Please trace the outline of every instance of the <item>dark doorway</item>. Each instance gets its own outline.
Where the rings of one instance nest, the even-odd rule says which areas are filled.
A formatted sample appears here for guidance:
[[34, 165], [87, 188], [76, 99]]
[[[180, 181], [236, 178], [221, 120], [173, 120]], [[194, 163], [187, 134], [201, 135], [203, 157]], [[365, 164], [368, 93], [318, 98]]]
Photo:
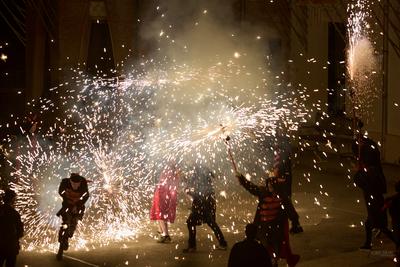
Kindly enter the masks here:
[[87, 70], [90, 74], [101, 77], [106, 77], [111, 76], [115, 69], [111, 39], [109, 28], [107, 21], [93, 21], [91, 25], [90, 38], [88, 50], [87, 66]]
[[345, 53], [346, 44], [344, 39], [346, 35], [346, 28], [344, 23], [329, 23], [328, 36], [328, 60], [330, 64], [328, 66], [328, 111], [330, 115], [337, 116], [343, 116], [345, 111], [345, 90], [344, 92], [346, 78], [345, 80], [346, 68], [345, 59], [346, 51]]

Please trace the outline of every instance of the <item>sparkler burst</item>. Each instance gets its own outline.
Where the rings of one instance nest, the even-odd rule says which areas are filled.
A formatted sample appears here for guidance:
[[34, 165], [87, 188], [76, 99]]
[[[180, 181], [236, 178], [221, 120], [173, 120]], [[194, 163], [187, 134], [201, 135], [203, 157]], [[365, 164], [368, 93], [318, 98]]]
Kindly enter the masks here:
[[[143, 221], [147, 221], [149, 200], [157, 174], [171, 158], [182, 164], [204, 164], [218, 171], [226, 178], [231, 172], [224, 139], [229, 135], [237, 163], [245, 170], [251, 170], [249, 162], [255, 162], [266, 167], [271, 159], [266, 157], [259, 159], [260, 151], [257, 147], [261, 140], [274, 135], [279, 121], [284, 121], [294, 130], [306, 116], [307, 112], [302, 100], [307, 98], [303, 91], [287, 94], [268, 94], [266, 80], [256, 81], [264, 86], [264, 93], [257, 92], [254, 88], [245, 89], [225, 86], [242, 75], [239, 67], [231, 62], [225, 64], [220, 62], [207, 68], [192, 68], [188, 65], [173, 65], [173, 75], [168, 71], [157, 69], [139, 73], [129, 73], [124, 81], [91, 79], [82, 74], [74, 78], [76, 86], [66, 86], [54, 88], [64, 95], [60, 108], [49, 100], [41, 99], [36, 105], [41, 106], [40, 113], [50, 112], [55, 109], [62, 110], [63, 114], [56, 118], [56, 123], [46, 130], [43, 126], [38, 134], [22, 136], [17, 144], [9, 144], [19, 150], [16, 162], [9, 161], [14, 169], [12, 187], [19, 194], [17, 205], [27, 226], [24, 248], [31, 250], [54, 249], [57, 244], [56, 235], [60, 222], [55, 215], [61, 203], [57, 190], [60, 180], [73, 172], [78, 172], [89, 180], [90, 197], [82, 224], [72, 241], [72, 246], [76, 248], [91, 248], [117, 240], [135, 237]], [[220, 68], [222, 64], [229, 69]], [[242, 90], [245, 94], [237, 94]]]
[[[65, 119], [60, 121], [64, 134], [53, 132], [61, 127], [56, 125], [43, 136], [28, 136], [26, 140], [21, 141], [27, 145], [19, 145], [20, 151], [14, 173], [15, 180], [11, 186], [22, 196], [18, 199], [17, 206], [23, 216], [24, 221], [28, 222], [25, 240], [27, 249], [43, 249], [54, 248], [57, 240], [55, 233], [61, 222], [54, 216], [60, 206], [57, 189], [61, 179], [68, 176], [72, 172], [79, 172], [89, 179], [91, 197], [83, 221], [84, 229], [79, 228], [74, 242], [76, 248], [92, 246], [99, 244], [103, 245], [109, 242], [128, 237], [133, 237], [139, 228], [139, 219], [145, 215], [141, 208], [145, 205], [146, 197], [150, 191], [151, 185], [142, 167], [144, 156], [139, 152], [137, 147], [140, 142], [140, 138], [132, 128], [134, 124], [124, 127], [125, 118], [117, 118], [117, 99], [112, 97], [104, 91], [100, 91], [95, 95], [78, 95], [69, 99], [80, 99], [71, 103], [71, 108], [66, 110]], [[50, 141], [43, 139], [44, 136], [53, 136], [58, 139]], [[86, 88], [81, 92], [88, 92]]]
[[377, 90], [373, 87], [372, 76], [376, 73], [377, 61], [373, 45], [369, 36], [371, 30], [368, 21], [370, 17], [370, 8], [369, 1], [363, 0], [356, 0], [355, 3], [349, 3], [347, 10], [349, 14], [347, 26], [348, 32], [347, 68], [349, 77], [350, 77], [351, 89], [350, 95], [356, 112], [359, 117], [365, 116], [368, 109], [371, 106], [373, 99], [377, 97]]

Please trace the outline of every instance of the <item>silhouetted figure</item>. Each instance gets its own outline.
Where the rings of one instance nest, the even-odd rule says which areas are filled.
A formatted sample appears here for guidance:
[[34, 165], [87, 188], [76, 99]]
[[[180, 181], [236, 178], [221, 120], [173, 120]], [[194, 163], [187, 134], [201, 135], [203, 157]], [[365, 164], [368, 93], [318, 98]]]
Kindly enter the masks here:
[[184, 252], [192, 252], [196, 251], [196, 227], [205, 223], [212, 229], [219, 243], [216, 249], [226, 250], [227, 246], [227, 243], [220, 228], [216, 222], [216, 205], [215, 194], [212, 183], [213, 173], [208, 169], [196, 166], [194, 170], [194, 173], [190, 179], [186, 191], [192, 198], [192, 203], [191, 212], [187, 220], [187, 224], [189, 235], [188, 248], [184, 249]]
[[258, 228], [257, 237], [274, 258], [273, 257], [274, 264], [276, 267], [278, 258], [285, 258], [290, 267], [294, 266], [298, 263], [300, 256], [292, 253], [289, 242], [289, 236], [288, 215], [290, 204], [287, 199], [282, 197], [275, 191], [274, 187], [277, 182], [277, 178], [268, 178], [266, 181], [266, 186], [258, 186], [250, 182], [241, 173], [236, 173], [239, 183], [248, 191], [252, 194], [258, 197], [258, 204], [254, 221]]
[[168, 222], [172, 224], [175, 220], [176, 214], [177, 196], [177, 192], [179, 181], [179, 171], [175, 163], [171, 162], [166, 166], [165, 166], [160, 175], [158, 184], [156, 186], [153, 198], [152, 206], [150, 210], [150, 220], [154, 220], [158, 221], [159, 232], [160, 236], [157, 242], [162, 243], [167, 243], [171, 242], [168, 230]]
[[84, 204], [88, 200], [89, 196], [88, 187], [86, 179], [78, 174], [72, 172], [70, 178], [66, 178], [61, 181], [59, 188], [59, 195], [63, 198], [62, 207], [58, 212], [57, 215], [62, 217], [62, 224], [60, 228], [58, 236], [58, 240], [60, 244], [59, 249], [57, 255], [57, 260], [62, 260], [63, 251], [68, 249], [69, 246], [68, 239], [72, 237], [77, 226], [78, 220], [82, 220], [84, 214], [85, 208]]
[[16, 266], [16, 259], [20, 249], [19, 240], [23, 235], [24, 230], [23, 225], [21, 221], [20, 214], [14, 209], [14, 205], [16, 198], [16, 193], [10, 189], [6, 189], [4, 194], [3, 199], [4, 204], [0, 205], [0, 267], [2, 267], [5, 262], [5, 267], [12, 267]]
[[292, 177], [291, 154], [291, 149], [290, 140], [287, 136], [279, 131], [276, 137], [276, 140], [274, 156], [274, 175], [278, 180], [278, 184], [276, 184], [275, 188], [283, 198], [286, 198], [285, 203], [286, 201], [287, 205], [291, 212], [288, 213], [292, 226], [290, 230], [290, 233], [294, 234], [303, 232], [303, 228], [301, 226], [299, 222], [299, 215], [295, 209], [291, 199], [292, 193]]
[[257, 225], [253, 224], [247, 224], [245, 232], [247, 238], [237, 243], [232, 247], [229, 258], [228, 263], [228, 267], [249, 267], [247, 266], [256, 267], [272, 267], [271, 257], [265, 247], [256, 240], [257, 232]]
[[360, 249], [371, 249], [372, 235], [372, 229], [378, 229], [393, 241], [394, 239], [392, 232], [387, 227], [388, 224], [386, 210], [381, 209], [384, 205], [384, 198], [383, 194], [386, 193], [386, 180], [382, 168], [380, 160], [380, 153], [377, 144], [372, 140], [359, 134], [356, 141], [353, 144], [352, 148], [354, 153], [358, 159], [358, 164], [356, 172], [354, 176], [354, 182], [358, 187], [362, 189], [367, 210], [367, 218], [365, 222], [366, 240], [364, 244]]
[[384, 208], [389, 210], [389, 213], [391, 217], [393, 233], [395, 241], [396, 241], [396, 251], [397, 249], [396, 255], [398, 263], [399, 265], [400, 263], [400, 181], [397, 181], [395, 185], [396, 194], [386, 199]]

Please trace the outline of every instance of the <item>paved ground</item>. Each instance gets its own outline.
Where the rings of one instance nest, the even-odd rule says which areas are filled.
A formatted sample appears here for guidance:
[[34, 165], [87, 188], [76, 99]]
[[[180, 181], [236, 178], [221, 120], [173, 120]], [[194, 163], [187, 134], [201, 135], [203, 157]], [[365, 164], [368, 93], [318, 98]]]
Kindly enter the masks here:
[[[291, 237], [292, 246], [294, 251], [302, 256], [298, 266], [394, 266], [392, 259], [392, 252], [394, 245], [383, 236], [374, 240], [374, 249], [370, 252], [362, 252], [357, 249], [364, 242], [364, 230], [361, 225], [365, 215], [365, 211], [361, 193], [358, 189], [354, 187], [348, 177], [349, 160], [336, 156], [330, 155], [328, 160], [314, 160], [314, 155], [310, 152], [304, 152], [296, 163], [294, 169], [295, 182], [294, 189], [294, 198], [305, 232]], [[187, 232], [185, 222], [189, 206], [186, 201], [182, 201], [178, 208], [178, 221], [171, 227], [173, 240], [172, 244], [157, 244], [152, 237], [157, 228], [150, 223], [146, 227], [150, 230], [146, 233], [141, 233], [135, 241], [115, 244], [105, 247], [89, 251], [69, 251], [63, 262], [57, 262], [53, 253], [38, 254], [30, 252], [21, 252], [18, 265], [23, 266], [157, 266], [195, 267], [199, 266], [218, 267], [227, 265], [229, 251], [213, 251], [215, 240], [210, 230], [205, 226], [199, 227], [198, 234], [198, 252], [194, 254], [183, 254], [182, 250], [186, 245]], [[243, 230], [246, 222], [251, 221], [254, 215], [257, 200], [251, 196], [240, 186], [234, 184], [224, 189], [227, 197], [218, 196], [218, 215], [217, 219], [231, 247], [237, 241], [244, 238]], [[393, 185], [396, 179], [400, 178], [400, 167], [392, 166], [385, 166], [385, 172], [388, 182], [389, 194], [393, 193]], [[280, 262], [280, 266], [286, 266], [285, 262]], [[220, 185], [217, 190], [222, 190]]]

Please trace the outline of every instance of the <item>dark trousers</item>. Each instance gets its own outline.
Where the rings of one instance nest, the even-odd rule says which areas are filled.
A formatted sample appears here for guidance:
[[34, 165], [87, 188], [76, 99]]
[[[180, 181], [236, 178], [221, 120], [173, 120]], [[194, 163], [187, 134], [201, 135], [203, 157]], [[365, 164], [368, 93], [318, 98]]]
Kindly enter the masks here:
[[2, 267], [4, 264], [5, 262], [5, 267], [15, 267], [16, 265], [16, 261], [17, 255], [15, 254], [3, 254], [1, 251], [0, 254], [0, 267]]
[[58, 241], [64, 245], [64, 250], [68, 250], [68, 239], [72, 237], [76, 229], [78, 221], [81, 217], [79, 214], [75, 214], [68, 212], [66, 212], [62, 214], [62, 219], [63, 221], [59, 231], [58, 237]]
[[399, 249], [400, 247], [400, 225], [393, 225], [393, 233], [396, 243], [396, 248]]
[[[366, 245], [370, 245], [372, 241], [372, 231], [374, 228], [371, 221], [368, 218], [365, 223], [366, 240], [365, 243]], [[386, 227], [380, 227], [382, 228], [377, 228], [383, 233], [391, 240], [396, 244], [397, 244], [394, 234]]]
[[259, 223], [258, 225], [257, 238], [261, 243], [270, 253], [270, 254], [275, 253], [277, 258], [279, 258], [281, 248], [284, 241], [285, 235], [285, 228], [287, 225], [287, 220], [279, 219], [273, 222], [267, 222]]
[[292, 196], [292, 177], [291, 170], [289, 170], [285, 173], [284, 178], [285, 179], [284, 186], [285, 193], [290, 199]]
[[294, 206], [291, 198], [292, 194], [291, 188], [292, 180], [292, 176], [290, 175], [285, 175], [284, 178], [285, 178], [285, 182], [277, 186], [277, 190], [280, 195], [282, 196], [284, 205], [287, 212], [288, 217], [292, 224], [292, 225], [296, 226], [299, 225], [299, 216]]
[[[189, 248], [195, 248], [196, 246], [196, 226], [198, 225], [196, 221], [189, 218], [187, 222], [187, 225], [189, 233]], [[221, 246], [226, 246], [227, 244], [222, 232], [219, 227], [215, 220], [211, 220], [205, 223], [212, 229], [218, 241]]]

